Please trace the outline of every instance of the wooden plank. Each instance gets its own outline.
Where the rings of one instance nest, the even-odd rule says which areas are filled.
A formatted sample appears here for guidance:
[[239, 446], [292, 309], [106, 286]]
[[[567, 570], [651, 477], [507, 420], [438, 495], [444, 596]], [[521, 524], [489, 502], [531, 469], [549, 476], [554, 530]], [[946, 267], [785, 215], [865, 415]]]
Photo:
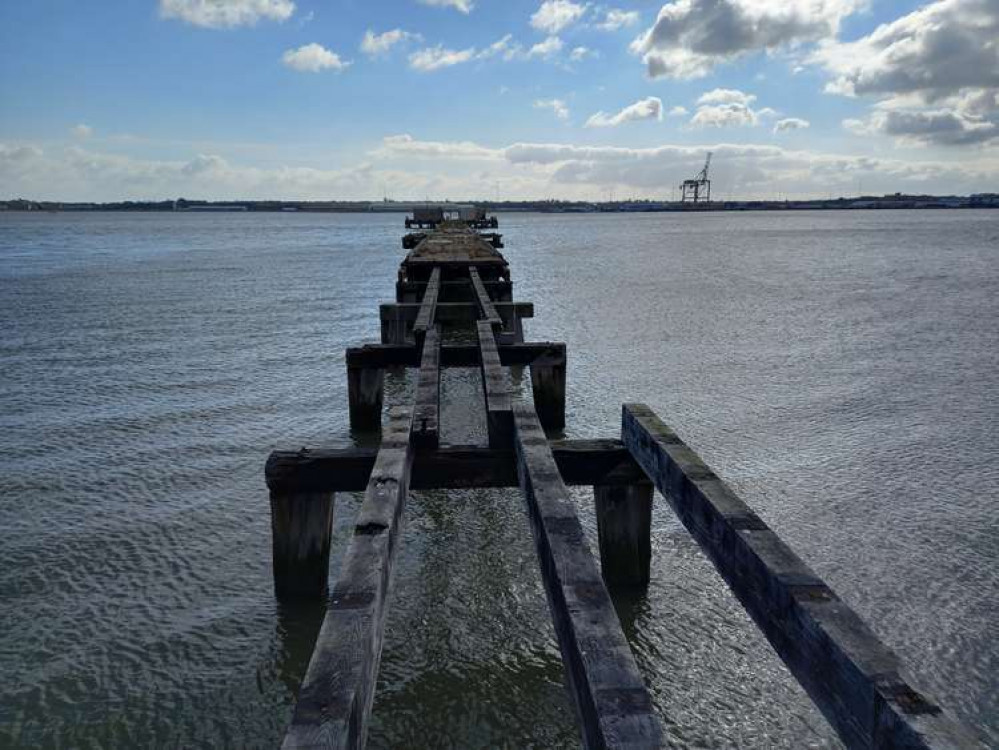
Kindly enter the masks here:
[[[420, 367], [423, 351], [412, 344], [369, 344], [361, 347], [352, 347], [345, 350], [345, 358], [348, 369], [381, 369], [398, 366]], [[566, 344], [559, 342], [533, 342], [527, 343], [497, 344], [500, 362], [504, 367], [537, 365], [541, 367], [557, 368], [561, 366], [564, 372], [566, 360]], [[475, 344], [450, 344], [441, 346], [441, 367], [477, 367], [481, 366], [480, 347]]]
[[572, 500], [558, 472], [550, 447], [533, 407], [519, 400], [514, 406], [515, 446], [519, 479], [535, 539], [541, 572], [585, 748], [657, 748], [665, 745], [662, 729], [619, 623], [609, 595], [588, 546]]
[[[480, 318], [480, 309], [477, 299], [466, 301], [441, 301], [439, 294], [435, 317], [436, 321], [443, 323], [472, 323]], [[381, 322], [402, 323], [411, 326], [419, 315], [421, 303], [397, 303], [382, 303], [379, 308]], [[493, 301], [494, 309], [503, 316], [525, 319], [534, 317], [534, 303], [521, 301], [513, 302]]]
[[421, 343], [423, 338], [434, 324], [435, 320], [435, 315], [440, 287], [441, 271], [440, 267], [434, 267], [424, 293], [419, 311], [413, 327], [414, 334], [417, 338], [417, 342]]
[[486, 320], [489, 324], [497, 326], [502, 325], [502, 320], [496, 310], [496, 309], [483, 284], [478, 271], [474, 266], [469, 266], [468, 271], [477, 299], [482, 318]]
[[898, 657], [882, 643], [854, 611], [835, 594], [689, 447], [646, 406], [640, 404], [626, 404], [623, 409], [622, 440], [710, 559], [777, 652], [849, 748], [978, 748], [971, 731], [957, 724], [905, 677]]
[[421, 450], [436, 449], [439, 444], [440, 386], [440, 354], [441, 332], [439, 325], [434, 325], [427, 331], [423, 344], [422, 358], [416, 392], [412, 438], [414, 447]]
[[489, 445], [494, 448], [509, 447], [513, 429], [510, 391], [508, 377], [499, 356], [491, 322], [487, 320], [479, 320], [477, 325], [480, 353], [480, 364], [485, 402]]
[[394, 557], [399, 545], [398, 536], [407, 495], [413, 452], [410, 446], [411, 410], [395, 407], [390, 413], [376, 461], [345, 557], [299, 694], [292, 721], [281, 746], [287, 750], [306, 748], [360, 748], [364, 746], [382, 648], [384, 625]]
[[[365, 489], [377, 454], [377, 447], [352, 447], [273, 451], [264, 467], [266, 481], [271, 494], [286, 495], [331, 492], [357, 492]], [[411, 474], [411, 489], [460, 489], [478, 487], [500, 488], [519, 486], [513, 449], [495, 449], [480, 445], [442, 445], [438, 450], [419, 453], [415, 456]], [[565, 483], [572, 486], [631, 485], [649, 481], [620, 440], [559, 440], [549, 442], [556, 464]]]

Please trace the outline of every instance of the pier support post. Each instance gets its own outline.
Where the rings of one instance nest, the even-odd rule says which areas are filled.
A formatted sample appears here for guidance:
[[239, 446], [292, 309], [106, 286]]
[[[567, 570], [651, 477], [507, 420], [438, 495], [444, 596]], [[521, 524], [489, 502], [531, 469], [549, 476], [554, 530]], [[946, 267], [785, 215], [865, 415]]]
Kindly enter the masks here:
[[270, 496], [272, 535], [272, 560], [275, 594], [281, 600], [321, 599], [327, 594], [330, 548], [335, 496], [333, 492], [308, 492], [281, 494], [272, 492]]
[[376, 431], [380, 428], [383, 399], [384, 371], [380, 368], [356, 368], [348, 367], [348, 391], [350, 426], [352, 430], [363, 431]]
[[651, 483], [626, 485], [594, 485], [594, 493], [602, 574], [605, 583], [611, 590], [638, 589], [648, 586], [650, 577], [651, 541], [651, 516], [653, 496], [653, 487]]
[[408, 323], [407, 317], [403, 312], [403, 308], [397, 305], [393, 306], [383, 305], [380, 310], [381, 338], [381, 343], [402, 345], [407, 343]]
[[534, 363], [530, 365], [533, 394], [535, 408], [542, 425], [546, 431], [561, 430], [565, 427], [565, 403], [566, 365], [563, 361], [562, 364]]

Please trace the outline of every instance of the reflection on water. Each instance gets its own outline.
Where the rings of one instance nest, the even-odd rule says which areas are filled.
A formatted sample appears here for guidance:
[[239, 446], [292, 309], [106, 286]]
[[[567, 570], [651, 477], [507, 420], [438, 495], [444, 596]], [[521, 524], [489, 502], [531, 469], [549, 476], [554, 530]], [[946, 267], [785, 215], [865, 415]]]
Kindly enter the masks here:
[[[278, 215], [0, 215], [0, 637], [0, 747], [275, 747], [280, 741], [321, 620], [323, 607], [280, 607], [273, 600], [264, 458], [273, 447], [350, 443], [342, 348], [378, 339], [378, 303], [392, 300], [402, 216]], [[534, 300], [538, 318], [527, 322], [528, 338], [569, 343], [567, 433], [572, 438], [616, 435], [623, 401], [646, 401], [678, 430], [902, 656], [920, 685], [999, 745], [999, 655], [995, 646], [999, 528], [991, 502], [997, 483], [997, 244], [999, 212], [501, 217], [518, 300]], [[578, 739], [521, 499], [515, 490], [414, 492], [407, 507], [369, 745], [387, 747], [574, 747]], [[653, 579], [647, 594], [614, 603], [675, 747], [836, 747], [832, 734], [660, 498], [653, 511]], [[484, 434], [476, 369], [448, 370], [442, 380], [446, 442], [472, 442]], [[361, 496], [337, 495], [332, 564], [337, 570]], [[387, 403], [411, 399], [414, 372], [386, 374]], [[591, 540], [595, 526], [590, 490], [572, 492]]]

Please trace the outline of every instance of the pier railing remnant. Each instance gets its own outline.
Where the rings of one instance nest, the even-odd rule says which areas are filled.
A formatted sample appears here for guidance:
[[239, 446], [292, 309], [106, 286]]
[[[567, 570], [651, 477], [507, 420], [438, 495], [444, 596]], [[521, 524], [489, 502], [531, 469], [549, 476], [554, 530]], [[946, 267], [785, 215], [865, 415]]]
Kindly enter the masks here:
[[[273, 452], [265, 469], [271, 500], [275, 590], [279, 599], [330, 599], [284, 743], [284, 748], [363, 748], [380, 661], [394, 560], [401, 541], [401, 523], [409, 490], [520, 486], [584, 748], [659, 748], [667, 745], [667, 735], [636, 665], [612, 604], [611, 592], [645, 587], [650, 579], [652, 488], [659, 490], [795, 676], [849, 748], [977, 748], [975, 737], [908, 681], [897, 657], [791, 549], [645, 405], [624, 405], [620, 440], [556, 440], [547, 435], [565, 424], [566, 345], [524, 342], [523, 319], [534, 316], [531, 303], [513, 302], [509, 266], [497, 249], [500, 235], [476, 232], [499, 224], [478, 211], [453, 221], [436, 210], [416, 215], [406, 223], [426, 230], [403, 239], [408, 252], [399, 269], [395, 304], [381, 306], [381, 343], [346, 350], [350, 422], [355, 433], [381, 431], [381, 446]], [[444, 367], [479, 367], [488, 435], [486, 444], [460, 446], [441, 443], [440, 369]], [[335, 585], [329, 590], [328, 575], [335, 492], [363, 491], [365, 495]], [[383, 427], [383, 371], [392, 367], [419, 368], [415, 398], [411, 405], [392, 405]], [[566, 485], [594, 487], [600, 564], [592, 555]], [[527, 402], [512, 394], [507, 367], [529, 366], [533, 398]], [[445, 343], [445, 330], [459, 325], [473, 328], [478, 344]]]

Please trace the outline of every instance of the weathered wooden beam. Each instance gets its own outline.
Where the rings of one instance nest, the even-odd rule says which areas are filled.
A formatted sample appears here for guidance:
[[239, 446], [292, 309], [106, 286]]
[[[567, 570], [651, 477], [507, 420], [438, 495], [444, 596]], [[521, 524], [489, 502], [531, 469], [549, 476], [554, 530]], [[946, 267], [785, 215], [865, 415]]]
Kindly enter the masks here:
[[439, 325], [433, 325], [426, 334], [423, 344], [422, 358], [416, 392], [412, 438], [414, 447], [421, 450], [436, 449], [439, 444], [440, 386], [440, 351], [441, 333]]
[[537, 360], [531, 363], [530, 369], [534, 404], [542, 424], [546, 430], [560, 431], [565, 427], [566, 373], [566, 361], [557, 362]]
[[486, 320], [490, 325], [498, 326], [502, 325], [502, 320], [497, 311], [483, 284], [482, 280], [477, 269], [473, 266], [469, 266], [468, 271], [476, 295], [477, 301], [482, 318]]
[[[475, 303], [475, 293], [469, 279], [447, 279], [441, 278], [439, 293], [439, 301], [453, 303], [458, 302]], [[397, 282], [396, 287], [396, 299], [398, 303], [417, 303], [423, 298], [424, 290], [428, 282], [424, 281], [404, 279]], [[513, 283], [509, 280], [494, 279], [496, 280], [482, 280], [492, 299], [502, 302], [511, 302]]]
[[[367, 447], [273, 451], [266, 462], [265, 479], [272, 494], [298, 494], [361, 491], [365, 489], [378, 449]], [[417, 453], [412, 467], [411, 486], [414, 490], [513, 487], [518, 486], [515, 456], [512, 449], [495, 449], [480, 445], [441, 445], [438, 450]], [[565, 483], [573, 486], [630, 485], [649, 481], [620, 440], [558, 440], [549, 442], [557, 467]]]
[[393, 563], [399, 544], [399, 532], [407, 495], [413, 451], [410, 445], [411, 410], [395, 407], [390, 413], [379, 451], [343, 562], [298, 698], [282, 747], [286, 750], [325, 748], [363, 748], [377, 680]]
[[[369, 344], [361, 347], [352, 347], [344, 350], [347, 369], [377, 369], [397, 366], [420, 367], [422, 350], [412, 344]], [[501, 364], [505, 367], [535, 365], [541, 368], [561, 368], [562, 395], [564, 403], [564, 375], [566, 359], [566, 344], [559, 342], [534, 342], [528, 343], [497, 344]], [[441, 347], [441, 367], [477, 367], [481, 365], [479, 345], [448, 344]]]
[[384, 370], [380, 367], [348, 367], [348, 402], [350, 425], [352, 429], [364, 432], [377, 430], [381, 425], [381, 415], [383, 403]]
[[580, 725], [584, 748], [659, 748], [665, 745], [662, 729], [617, 618], [612, 602], [588, 546], [571, 498], [559, 474], [550, 447], [532, 406], [520, 401], [514, 405], [515, 445], [519, 478], [534, 536], [541, 572], [570, 689]]
[[594, 494], [602, 577], [611, 590], [639, 589], [646, 587], [650, 579], [651, 543], [651, 523], [653, 492], [653, 485], [647, 481], [628, 485], [614, 484], [599, 484], [594, 486]]
[[623, 409], [622, 439], [778, 653], [848, 747], [885, 749], [947, 748], [951, 749], [979, 747], [971, 732], [954, 721], [906, 678], [897, 656], [883, 644], [854, 611], [833, 592], [689, 447], [646, 406], [640, 404], [626, 404]]
[[434, 267], [430, 279], [426, 287], [413, 329], [418, 345], [422, 344], [423, 338], [434, 324], [435, 314], [437, 305], [440, 286], [441, 271], [439, 267]]
[[480, 365], [482, 377], [489, 444], [493, 448], [509, 447], [513, 428], [512, 406], [508, 375], [501, 363], [491, 322], [487, 320], [479, 320], [477, 325], [480, 353]]
[[276, 596], [282, 600], [309, 599], [321, 600], [327, 594], [330, 549], [335, 495], [330, 490], [304, 491], [286, 485], [270, 492], [272, 539], [272, 568]]
[[[401, 344], [405, 343], [419, 313], [421, 303], [384, 303], [379, 308], [382, 344]], [[435, 312], [436, 321], [442, 323], [473, 323], [480, 318], [480, 311], [477, 301], [455, 302], [445, 302], [439, 300]], [[528, 319], [534, 317], [534, 305], [529, 302], [493, 302], [494, 307], [503, 321]]]

